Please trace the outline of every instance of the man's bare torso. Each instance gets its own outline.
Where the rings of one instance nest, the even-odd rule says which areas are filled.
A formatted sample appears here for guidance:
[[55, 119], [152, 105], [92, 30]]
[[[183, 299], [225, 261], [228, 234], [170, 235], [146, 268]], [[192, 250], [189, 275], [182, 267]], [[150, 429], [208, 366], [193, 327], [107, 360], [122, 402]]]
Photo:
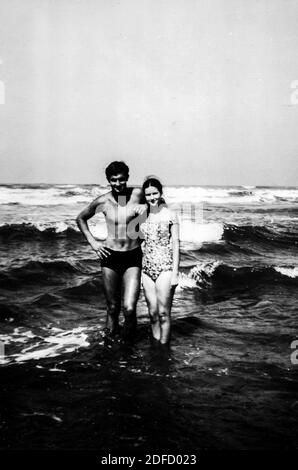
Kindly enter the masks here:
[[125, 196], [120, 195], [117, 200], [113, 197], [112, 192], [110, 192], [100, 197], [100, 201], [97, 211], [104, 214], [107, 226], [107, 231], [108, 235], [104, 243], [104, 245], [114, 250], [121, 251], [127, 251], [132, 250], [140, 246], [140, 239], [138, 235], [139, 212], [138, 214], [137, 209], [141, 201], [141, 194], [139, 190], [128, 188]]

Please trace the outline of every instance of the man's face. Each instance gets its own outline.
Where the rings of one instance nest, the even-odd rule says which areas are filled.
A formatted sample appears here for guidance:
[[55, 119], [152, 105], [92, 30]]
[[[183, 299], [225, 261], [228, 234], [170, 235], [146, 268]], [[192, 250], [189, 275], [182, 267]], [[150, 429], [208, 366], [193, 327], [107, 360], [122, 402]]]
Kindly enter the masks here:
[[118, 194], [122, 194], [125, 193], [127, 186], [127, 179], [126, 175], [122, 173], [119, 173], [115, 175], [112, 175], [109, 181], [109, 185], [110, 184], [113, 191]]

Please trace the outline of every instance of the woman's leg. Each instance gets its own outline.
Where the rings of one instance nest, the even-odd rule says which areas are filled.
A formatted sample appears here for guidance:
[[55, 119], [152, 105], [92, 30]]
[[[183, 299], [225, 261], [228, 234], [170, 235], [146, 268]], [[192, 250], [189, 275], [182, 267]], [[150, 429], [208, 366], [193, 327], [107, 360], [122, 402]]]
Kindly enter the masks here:
[[159, 341], [161, 332], [160, 331], [160, 325], [158, 313], [157, 297], [155, 283], [149, 276], [142, 272], [142, 282], [144, 290], [145, 298], [147, 303], [149, 314], [151, 325], [153, 338]]
[[175, 287], [171, 286], [172, 271], [166, 271], [161, 273], [156, 281], [156, 288], [158, 308], [160, 325], [161, 333], [160, 340], [161, 344], [165, 344], [169, 342], [170, 338], [171, 322], [171, 310], [173, 298]]

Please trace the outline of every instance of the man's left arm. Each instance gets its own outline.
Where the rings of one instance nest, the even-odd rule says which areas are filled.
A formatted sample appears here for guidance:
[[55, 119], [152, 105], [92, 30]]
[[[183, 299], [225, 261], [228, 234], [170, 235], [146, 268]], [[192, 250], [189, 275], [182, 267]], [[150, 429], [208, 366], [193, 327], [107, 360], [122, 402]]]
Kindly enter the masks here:
[[134, 188], [132, 193], [131, 200], [131, 201], [134, 205], [134, 211], [136, 216], [140, 216], [144, 215], [147, 209], [147, 205], [145, 204], [145, 200], [143, 192], [141, 188]]
[[134, 188], [132, 192], [132, 194], [131, 198], [133, 203], [138, 204], [143, 204], [145, 203], [145, 199], [144, 194], [141, 188]]

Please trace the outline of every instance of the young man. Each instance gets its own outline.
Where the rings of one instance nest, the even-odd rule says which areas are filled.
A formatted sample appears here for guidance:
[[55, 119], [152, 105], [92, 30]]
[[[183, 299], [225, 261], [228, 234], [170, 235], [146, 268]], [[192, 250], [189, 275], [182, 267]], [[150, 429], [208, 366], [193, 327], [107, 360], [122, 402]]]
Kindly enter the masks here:
[[[106, 177], [111, 187], [111, 191], [97, 198], [78, 215], [77, 222], [78, 226], [92, 248], [97, 254], [101, 261], [103, 282], [107, 305], [107, 331], [113, 335], [118, 331], [121, 306], [121, 292], [123, 287], [124, 337], [131, 337], [136, 331], [136, 306], [139, 295], [142, 260], [142, 253], [140, 245], [140, 239], [135, 229], [138, 216], [145, 211], [145, 205], [140, 205], [143, 197], [141, 189], [126, 187], [129, 176], [129, 167], [123, 162], [113, 161], [106, 169]], [[87, 221], [97, 212], [102, 212], [105, 217], [108, 234], [104, 244], [95, 239], [89, 229]]]

